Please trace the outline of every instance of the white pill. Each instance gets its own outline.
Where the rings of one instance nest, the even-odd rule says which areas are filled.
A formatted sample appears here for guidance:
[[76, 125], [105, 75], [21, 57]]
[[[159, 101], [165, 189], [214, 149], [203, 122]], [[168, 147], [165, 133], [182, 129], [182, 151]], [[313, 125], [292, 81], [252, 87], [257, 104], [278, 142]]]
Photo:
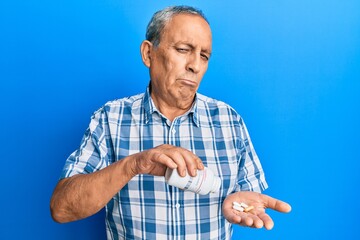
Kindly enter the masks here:
[[236, 205], [233, 205], [233, 209], [235, 209], [235, 210], [243, 212], [244, 210], [244, 208]]
[[242, 202], [240, 203], [241, 207], [245, 208], [250, 207], [248, 205]]
[[233, 205], [235, 205], [241, 207], [241, 204], [235, 201], [234, 200]]

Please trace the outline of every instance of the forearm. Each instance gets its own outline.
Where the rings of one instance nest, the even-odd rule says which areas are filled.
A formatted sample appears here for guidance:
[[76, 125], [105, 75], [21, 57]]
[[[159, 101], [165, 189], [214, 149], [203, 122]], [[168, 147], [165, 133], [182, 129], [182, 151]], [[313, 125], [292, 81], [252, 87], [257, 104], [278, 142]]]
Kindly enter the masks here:
[[114, 195], [136, 175], [131, 164], [131, 156], [119, 161], [99, 171], [89, 174], [80, 174], [60, 181], [56, 187], [53, 194], [50, 205], [52, 217], [55, 221], [64, 223], [84, 218], [94, 214], [104, 207]]

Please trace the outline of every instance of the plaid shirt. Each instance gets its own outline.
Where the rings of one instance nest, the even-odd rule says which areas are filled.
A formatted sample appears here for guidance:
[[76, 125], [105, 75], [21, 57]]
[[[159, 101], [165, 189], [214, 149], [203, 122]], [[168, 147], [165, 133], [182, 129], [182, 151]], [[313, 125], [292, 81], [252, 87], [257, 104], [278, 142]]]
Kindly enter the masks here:
[[267, 188], [262, 168], [242, 119], [233, 108], [222, 102], [209, 98], [197, 93], [193, 107], [185, 114], [176, 118], [171, 122], [157, 110], [147, 89], [145, 93], [109, 102], [92, 115], [90, 126], [86, 131], [79, 149], [70, 155], [66, 162], [61, 178], [97, 171], [129, 155], [155, 147], [162, 144], [169, 144], [187, 149], [200, 157], [204, 164], [220, 177], [222, 182], [220, 192], [204, 195], [200, 195], [173, 187], [166, 184], [164, 177], [145, 175], [138, 175], [131, 179], [109, 202], [106, 207], [106, 226], [108, 239], [230, 239], [232, 232], [231, 224], [223, 217], [221, 209], [222, 203], [228, 194], [242, 190], [261, 191]]

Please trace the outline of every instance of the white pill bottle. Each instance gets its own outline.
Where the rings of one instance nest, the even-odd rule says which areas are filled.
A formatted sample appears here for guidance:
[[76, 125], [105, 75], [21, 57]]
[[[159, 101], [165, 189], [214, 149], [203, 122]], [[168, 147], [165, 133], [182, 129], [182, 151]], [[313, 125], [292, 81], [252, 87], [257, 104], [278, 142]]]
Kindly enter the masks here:
[[206, 167], [205, 166], [204, 170], [198, 170], [196, 176], [192, 177], [187, 173], [185, 177], [181, 177], [178, 173], [177, 169], [167, 168], [165, 175], [165, 180], [167, 184], [177, 187], [186, 191], [190, 191], [201, 195], [205, 195], [211, 193], [215, 193], [219, 191], [221, 185], [221, 181], [219, 177], [214, 175], [213, 171]]

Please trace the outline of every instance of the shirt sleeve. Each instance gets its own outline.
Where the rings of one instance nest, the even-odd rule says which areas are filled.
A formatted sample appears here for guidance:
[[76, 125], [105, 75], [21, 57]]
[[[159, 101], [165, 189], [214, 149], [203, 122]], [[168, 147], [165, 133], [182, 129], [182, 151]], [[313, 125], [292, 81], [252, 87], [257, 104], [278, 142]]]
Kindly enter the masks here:
[[79, 148], [70, 155], [66, 161], [60, 177], [61, 179], [73, 176], [77, 174], [85, 174], [94, 172], [99, 170], [109, 165], [109, 158], [110, 154], [108, 144], [109, 146], [109, 138], [107, 120], [106, 114], [103, 108], [96, 112], [92, 115], [91, 120], [89, 126], [85, 132]]
[[240, 141], [238, 141], [240, 152], [240, 156], [238, 176], [238, 187], [239, 185], [238, 191], [250, 191], [261, 192], [265, 190], [268, 186], [265, 177], [264, 172], [259, 159], [256, 153], [252, 143], [247, 129], [245, 124], [241, 118], [239, 119], [240, 125], [240, 138], [239, 136]]

